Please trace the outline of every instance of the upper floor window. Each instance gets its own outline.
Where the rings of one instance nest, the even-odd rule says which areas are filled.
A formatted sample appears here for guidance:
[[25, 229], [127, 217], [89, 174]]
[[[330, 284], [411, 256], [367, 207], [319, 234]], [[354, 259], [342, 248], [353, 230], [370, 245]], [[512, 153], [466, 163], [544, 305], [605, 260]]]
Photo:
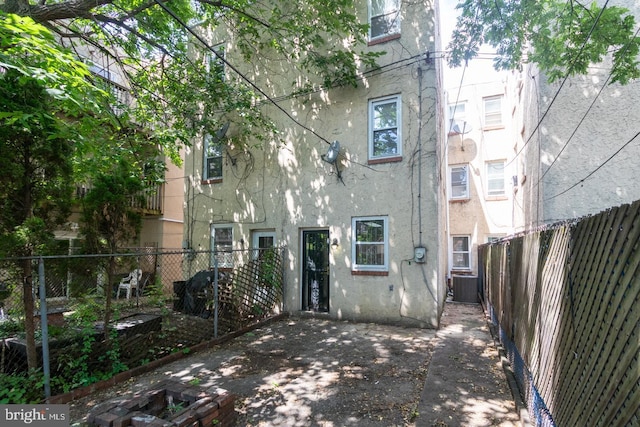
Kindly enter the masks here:
[[378, 216], [374, 217], [352, 217], [352, 262], [354, 271], [388, 271], [388, 220], [386, 216]]
[[452, 166], [450, 169], [450, 199], [465, 199], [469, 198], [468, 173], [468, 169], [467, 165], [462, 165], [458, 166]]
[[221, 141], [217, 140], [214, 136], [206, 134], [204, 138], [204, 167], [203, 176], [204, 180], [218, 179], [222, 179], [222, 146]]
[[401, 107], [400, 96], [389, 97], [370, 101], [369, 106], [369, 160], [399, 157], [402, 155], [401, 132]]
[[215, 78], [220, 81], [223, 81], [225, 78], [225, 64], [224, 60], [225, 56], [224, 45], [218, 45], [212, 48], [214, 52], [210, 52], [207, 56], [206, 63], [206, 68], [208, 73], [210, 77]]
[[211, 227], [211, 246], [212, 254], [211, 265], [214, 266], [216, 260], [218, 268], [232, 268], [234, 264], [233, 249], [233, 227], [230, 225], [225, 225], [213, 224]]
[[505, 176], [504, 172], [505, 168], [505, 161], [494, 161], [492, 162], [487, 162], [486, 167], [486, 174], [487, 196], [501, 196], [505, 195]]
[[455, 269], [471, 269], [471, 255], [470, 236], [452, 236], [452, 261], [453, 259], [452, 267]]
[[457, 122], [459, 125], [464, 122], [466, 118], [466, 103], [458, 103], [449, 105], [449, 126], [448, 131], [449, 133], [456, 132], [454, 129], [454, 126]]
[[370, 0], [369, 6], [370, 40], [374, 40], [383, 37], [400, 33], [400, 0]]
[[483, 98], [484, 118], [484, 126], [487, 127], [502, 126], [502, 95]]

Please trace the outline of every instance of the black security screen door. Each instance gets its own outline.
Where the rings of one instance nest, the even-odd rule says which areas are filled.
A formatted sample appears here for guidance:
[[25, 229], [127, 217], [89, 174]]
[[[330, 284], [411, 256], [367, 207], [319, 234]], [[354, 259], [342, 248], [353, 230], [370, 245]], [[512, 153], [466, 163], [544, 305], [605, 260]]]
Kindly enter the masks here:
[[329, 312], [329, 234], [328, 230], [313, 230], [311, 231], [303, 231], [303, 278], [302, 301], [302, 309], [306, 311], [312, 311]]

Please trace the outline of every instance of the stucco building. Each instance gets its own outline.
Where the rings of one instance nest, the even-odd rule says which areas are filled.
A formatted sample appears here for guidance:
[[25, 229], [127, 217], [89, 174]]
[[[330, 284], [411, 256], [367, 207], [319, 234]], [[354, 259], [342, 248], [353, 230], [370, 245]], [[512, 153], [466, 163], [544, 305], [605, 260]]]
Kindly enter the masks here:
[[446, 136], [448, 171], [449, 235], [449, 275], [478, 275], [477, 246], [512, 234], [518, 221], [518, 165], [515, 161], [516, 147], [514, 135], [514, 94], [508, 73], [496, 73], [488, 62], [470, 61], [467, 70], [458, 69], [455, 73], [459, 76], [464, 71], [466, 78], [459, 80], [447, 89], [448, 126]]
[[441, 250], [446, 246], [446, 190], [443, 179], [446, 171], [438, 142], [443, 122], [439, 65], [432, 57], [436, 47], [436, 13], [431, 2], [404, 2], [393, 0], [382, 2], [357, 1], [360, 21], [372, 23], [367, 49], [386, 52], [377, 61], [380, 69], [362, 71], [357, 87], [337, 87], [302, 97], [288, 96], [292, 89], [290, 83], [300, 77], [286, 73], [287, 64], [261, 63], [245, 64], [229, 35], [212, 35], [211, 46], [223, 46], [225, 58], [269, 95], [273, 102], [262, 102], [263, 110], [276, 125], [282, 139], [265, 141], [260, 145], [233, 146], [234, 122], [217, 135], [203, 135], [186, 154], [185, 170], [189, 177], [185, 218], [185, 243], [188, 248], [225, 250], [284, 245], [287, 249], [284, 309], [289, 312], [307, 311], [322, 312], [331, 318], [408, 324], [435, 328], [446, 298], [446, 257]]
[[[640, 111], [636, 106], [640, 88], [635, 81], [624, 85], [610, 83], [611, 57], [604, 62], [590, 66], [588, 75], [572, 77], [550, 84], [535, 67], [530, 67], [522, 73], [522, 111], [519, 127], [523, 129], [518, 158], [520, 178], [524, 195], [522, 229], [529, 229], [563, 220], [597, 213], [608, 208], [640, 199], [640, 186], [635, 181], [633, 173], [637, 168], [640, 151], [638, 132], [634, 125], [640, 120]], [[609, 6], [621, 6], [629, 9], [636, 18], [640, 15], [640, 9], [635, 2], [627, 1], [609, 2]]]

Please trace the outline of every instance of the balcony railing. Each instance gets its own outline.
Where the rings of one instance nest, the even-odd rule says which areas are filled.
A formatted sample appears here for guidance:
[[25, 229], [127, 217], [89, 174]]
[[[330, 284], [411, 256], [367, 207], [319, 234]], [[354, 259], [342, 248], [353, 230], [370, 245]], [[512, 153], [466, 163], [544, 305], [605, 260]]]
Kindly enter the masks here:
[[[130, 203], [131, 207], [144, 215], [161, 215], [163, 211], [163, 201], [164, 185], [160, 184], [153, 188], [145, 190], [135, 196], [131, 197]], [[86, 184], [78, 184], [76, 187], [76, 199], [81, 199], [85, 197], [87, 193], [91, 190], [91, 186]]]

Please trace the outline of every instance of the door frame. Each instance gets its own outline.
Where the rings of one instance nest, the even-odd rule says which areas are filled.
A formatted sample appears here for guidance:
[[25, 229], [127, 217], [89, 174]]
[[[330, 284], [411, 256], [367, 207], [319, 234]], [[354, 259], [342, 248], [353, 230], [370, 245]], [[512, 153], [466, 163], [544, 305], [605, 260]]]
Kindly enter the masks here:
[[299, 232], [299, 281], [300, 285], [299, 290], [299, 297], [298, 299], [300, 312], [305, 309], [304, 298], [304, 289], [306, 285], [305, 280], [305, 271], [306, 263], [304, 258], [305, 254], [305, 241], [304, 237], [306, 232], [325, 232], [327, 236], [327, 248], [326, 252], [327, 262], [327, 309], [326, 313], [329, 313], [331, 309], [330, 305], [330, 279], [331, 275], [330, 248], [329, 240], [330, 236], [330, 229], [327, 227], [319, 227], [317, 228], [301, 228]]

